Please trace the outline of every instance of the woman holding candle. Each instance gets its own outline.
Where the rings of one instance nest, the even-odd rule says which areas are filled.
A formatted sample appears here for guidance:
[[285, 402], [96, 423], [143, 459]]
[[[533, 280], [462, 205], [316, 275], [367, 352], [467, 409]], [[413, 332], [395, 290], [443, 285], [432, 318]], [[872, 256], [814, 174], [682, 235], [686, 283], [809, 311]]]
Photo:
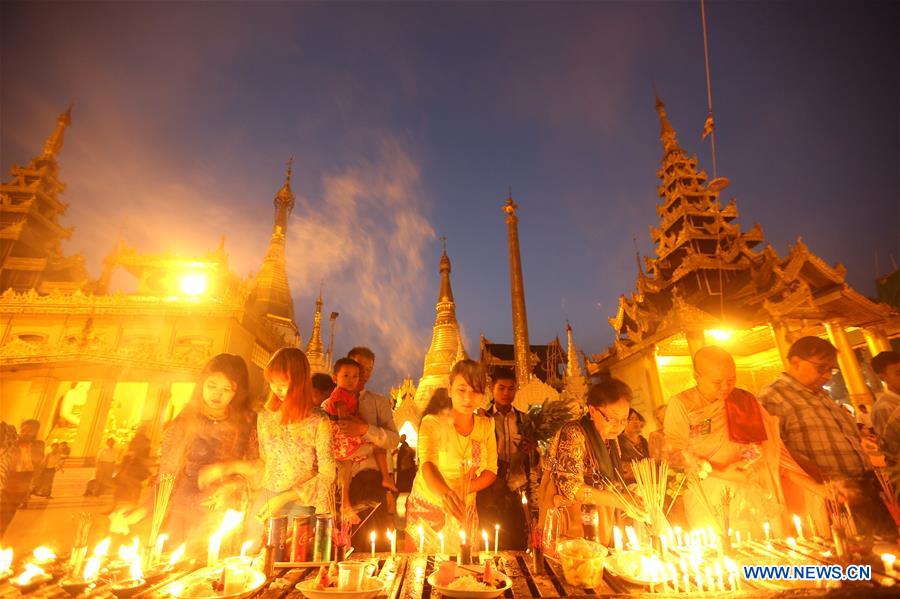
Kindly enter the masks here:
[[644, 514], [635, 511], [634, 507], [623, 502], [604, 486], [619, 480], [621, 472], [620, 456], [616, 440], [626, 426], [632, 397], [632, 393], [628, 385], [617, 379], [610, 379], [590, 387], [587, 398], [587, 413], [579, 420], [565, 424], [551, 443], [548, 464], [541, 481], [539, 526], [542, 527], [548, 509], [558, 509], [560, 514], [560, 536], [583, 537], [581, 505], [597, 505], [598, 518], [596, 522], [597, 537], [601, 543], [609, 544], [614, 521], [614, 511], [617, 507], [636, 519], [644, 519]]
[[212, 358], [202, 370], [190, 400], [184, 408], [167, 426], [163, 434], [159, 474], [174, 476], [169, 506], [168, 518], [163, 530], [169, 535], [171, 545], [176, 546], [187, 539], [190, 533], [191, 540], [204, 543], [221, 518], [220, 509], [232, 508], [242, 512], [241, 501], [247, 499], [248, 487], [246, 480], [235, 478], [221, 481], [215, 486], [201, 490], [198, 480], [201, 471], [210, 465], [224, 464], [256, 457], [257, 451], [255, 430], [256, 416], [249, 406], [249, 380], [247, 367], [243, 359], [236, 355], [224, 353]]
[[462, 532], [466, 532], [470, 542], [477, 527], [475, 513], [476, 492], [488, 487], [496, 478], [497, 462], [497, 451], [493, 420], [473, 414], [482, 403], [486, 384], [485, 372], [480, 364], [471, 360], [462, 360], [453, 367], [450, 374], [450, 409], [448, 413], [437, 405], [428, 405], [439, 413], [427, 413], [421, 421], [417, 449], [420, 466], [407, 502], [407, 551], [417, 551], [418, 526], [424, 529], [424, 549], [427, 554], [439, 551], [438, 533], [443, 533], [447, 551], [456, 553]]

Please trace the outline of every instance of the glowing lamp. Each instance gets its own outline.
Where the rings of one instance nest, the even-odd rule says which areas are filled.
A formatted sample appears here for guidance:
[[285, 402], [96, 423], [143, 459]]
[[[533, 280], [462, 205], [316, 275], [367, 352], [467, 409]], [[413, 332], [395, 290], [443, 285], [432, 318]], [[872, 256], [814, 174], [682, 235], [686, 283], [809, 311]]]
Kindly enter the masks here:
[[180, 285], [181, 291], [187, 295], [194, 296], [201, 295], [207, 291], [208, 283], [208, 279], [207, 275], [199, 273], [190, 273], [182, 276], [180, 280]]
[[726, 329], [710, 329], [705, 331], [710, 337], [716, 341], [721, 342], [726, 342], [732, 338], [733, 331]]

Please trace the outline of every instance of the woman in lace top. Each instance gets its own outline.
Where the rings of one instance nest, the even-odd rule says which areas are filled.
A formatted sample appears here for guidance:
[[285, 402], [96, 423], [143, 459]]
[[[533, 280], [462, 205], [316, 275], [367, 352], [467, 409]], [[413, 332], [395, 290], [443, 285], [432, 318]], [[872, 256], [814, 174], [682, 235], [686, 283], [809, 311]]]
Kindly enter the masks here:
[[165, 532], [170, 535], [170, 545], [175, 546], [189, 537], [202, 545], [221, 519], [221, 512], [226, 508], [242, 509], [242, 503], [249, 499], [249, 489], [246, 479], [232, 477], [221, 480], [214, 486], [201, 490], [199, 483], [200, 472], [211, 465], [257, 458], [255, 416], [249, 406], [248, 391], [249, 387], [247, 366], [241, 357], [230, 354], [219, 354], [209, 361], [199, 376], [191, 398], [179, 415], [168, 424], [163, 434], [159, 470], [160, 475], [170, 475], [174, 477]]

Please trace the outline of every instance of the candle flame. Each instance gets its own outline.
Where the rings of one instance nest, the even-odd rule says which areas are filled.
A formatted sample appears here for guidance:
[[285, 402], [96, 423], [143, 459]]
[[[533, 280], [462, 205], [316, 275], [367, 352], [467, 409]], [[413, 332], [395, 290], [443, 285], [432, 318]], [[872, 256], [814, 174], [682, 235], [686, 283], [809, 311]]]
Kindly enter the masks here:
[[484, 542], [485, 548], [485, 550], [487, 550], [488, 544], [488, 534], [485, 528], [482, 531], [482, 538]]
[[461, 544], [464, 545], [466, 544], [466, 532], [461, 530], [460, 533]]
[[83, 578], [85, 582], [90, 582], [97, 578], [100, 570], [101, 562], [101, 558], [95, 555], [89, 558], [85, 566], [83, 574]]
[[55, 560], [57, 556], [49, 547], [43, 545], [34, 549], [33, 554], [34, 557], [40, 565], [41, 564], [46, 563]]
[[499, 524], [495, 524], [495, 531], [499, 531], [500, 530], [500, 526]]
[[242, 522], [244, 518], [244, 514], [245, 513], [230, 509], [225, 513], [221, 524], [215, 534], [220, 538], [224, 537], [238, 527]]
[[11, 567], [13, 559], [13, 550], [11, 547], [4, 549], [0, 549], [0, 573], [7, 572]]
[[100, 558], [107, 557], [111, 543], [111, 538], [107, 537], [97, 544], [94, 550], [93, 555]]
[[135, 535], [131, 545], [120, 545], [118, 552], [118, 557], [124, 561], [132, 562], [139, 557], [139, 538]]
[[253, 545], [254, 542], [251, 540], [247, 540], [242, 544], [240, 554], [241, 557], [245, 557], [247, 553]]
[[375, 542], [376, 538], [376, 534], [374, 530], [370, 532], [370, 540], [373, 544]]
[[640, 544], [634, 529], [632, 526], [625, 526], [625, 533], [629, 543], [632, 549], [636, 551], [640, 549]]
[[143, 573], [141, 565], [141, 560], [138, 558], [134, 558], [131, 562], [129, 569], [129, 574], [132, 580], [141, 580], [143, 577]]
[[25, 564], [25, 569], [15, 580], [16, 584], [23, 586], [30, 584], [34, 579], [45, 575], [46, 573], [43, 569], [36, 565], [30, 562]]
[[180, 561], [186, 549], [186, 544], [184, 543], [180, 546], [171, 554], [169, 562], [171, 565], [175, 565], [179, 561]]

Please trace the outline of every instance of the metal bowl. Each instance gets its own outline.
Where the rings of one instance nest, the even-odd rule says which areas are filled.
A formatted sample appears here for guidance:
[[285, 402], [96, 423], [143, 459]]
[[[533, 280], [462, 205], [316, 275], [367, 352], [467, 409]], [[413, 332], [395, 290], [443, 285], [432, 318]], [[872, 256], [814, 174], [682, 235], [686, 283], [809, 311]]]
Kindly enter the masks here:
[[221, 568], [212, 568], [204, 567], [193, 572], [184, 577], [165, 586], [158, 592], [161, 597], [174, 597], [180, 599], [244, 599], [251, 596], [266, 584], [267, 578], [261, 571], [251, 570], [251, 579], [247, 586], [240, 592], [227, 595], [212, 588], [211, 582], [218, 579], [221, 573]]

